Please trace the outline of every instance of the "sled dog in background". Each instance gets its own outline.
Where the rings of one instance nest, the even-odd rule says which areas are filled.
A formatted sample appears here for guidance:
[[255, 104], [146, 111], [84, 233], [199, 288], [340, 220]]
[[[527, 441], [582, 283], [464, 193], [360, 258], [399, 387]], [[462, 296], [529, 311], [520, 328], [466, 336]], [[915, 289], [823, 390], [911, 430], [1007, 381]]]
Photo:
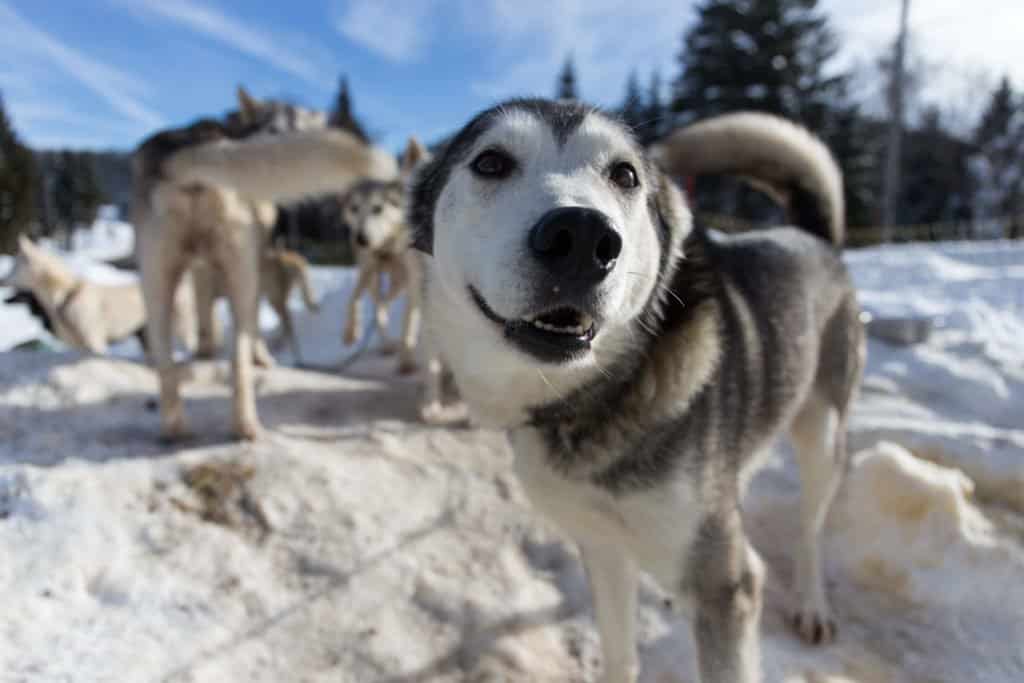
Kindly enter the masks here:
[[[109, 345], [138, 334], [145, 327], [146, 315], [141, 286], [137, 283], [113, 284], [93, 283], [76, 275], [59, 256], [41, 247], [22, 235], [19, 239], [19, 249], [12, 270], [0, 283], [31, 295], [33, 301], [26, 301], [33, 313], [40, 316], [45, 326], [60, 340], [73, 348], [97, 354], [106, 354]], [[171, 317], [174, 337], [190, 352], [196, 345], [195, 321], [190, 287], [183, 286], [173, 299]]]
[[[593, 593], [606, 683], [632, 683], [637, 677], [635, 610], [638, 571], [646, 571], [691, 610], [702, 683], [749, 683], [760, 680], [759, 629], [764, 573], [762, 562], [744, 534], [739, 504], [746, 484], [775, 436], [788, 429], [796, 446], [803, 485], [792, 622], [803, 639], [818, 644], [834, 637], [835, 627], [826, 597], [819, 543], [823, 525], [846, 464], [845, 427], [864, 361], [864, 341], [855, 294], [838, 253], [844, 231], [841, 173], [824, 145], [804, 129], [771, 115], [745, 113], [722, 116], [679, 129], [648, 153], [621, 123], [577, 102], [516, 99], [480, 113], [416, 176], [411, 195], [414, 245], [430, 255], [424, 309], [467, 403], [479, 422], [506, 429], [516, 455], [516, 469], [533, 504], [578, 541]], [[684, 198], [669, 177], [723, 173], [752, 178], [787, 208], [793, 226], [724, 238], [694, 225]]]
[[[319, 306], [310, 283], [308, 262], [300, 253], [280, 247], [265, 247], [261, 253], [259, 280], [261, 297], [266, 300], [280, 321], [280, 337], [270, 345], [276, 347], [287, 341], [297, 364], [302, 364], [302, 355], [291, 311], [287, 304], [293, 289], [298, 287], [308, 312], [319, 312]], [[227, 296], [227, 289], [222, 277], [205, 264], [197, 263], [193, 268], [198, 309], [205, 313], [199, 316], [199, 357], [214, 357], [221, 343], [222, 334], [218, 322], [213, 315], [213, 305], [216, 300]], [[273, 356], [260, 335], [254, 342], [254, 363], [261, 367], [272, 367], [275, 363]]]
[[[390, 178], [397, 174], [394, 159], [347, 132], [323, 128], [323, 116], [305, 112], [291, 104], [256, 102], [240, 89], [238, 114], [224, 122], [208, 119], [153, 135], [137, 147], [133, 158], [134, 196], [133, 206], [136, 241], [147, 311], [147, 335], [160, 386], [161, 434], [166, 438], [178, 438], [187, 432], [180, 392], [180, 377], [170, 354], [169, 329], [171, 302], [180, 279], [195, 259], [205, 260], [223, 279], [234, 321], [232, 358], [233, 424], [236, 435], [250, 439], [258, 437], [262, 430], [256, 407], [252, 370], [253, 347], [258, 337], [258, 310], [260, 261], [265, 238], [261, 214], [268, 204], [329, 192], [344, 192], [355, 181], [366, 176]], [[321, 163], [303, 163], [313, 151]], [[292, 169], [301, 168], [297, 174], [283, 175], [278, 169]]]
[[[420, 330], [422, 281], [421, 253], [411, 250], [411, 233], [407, 220], [407, 181], [412, 171], [427, 159], [428, 151], [414, 138], [409, 140], [400, 163], [401, 177], [391, 181], [367, 179], [360, 182], [347, 193], [342, 204], [342, 215], [350, 230], [350, 239], [358, 270], [357, 281], [348, 301], [343, 340], [346, 345], [354, 344], [362, 331], [362, 296], [368, 292], [374, 307], [376, 329], [384, 352], [398, 351], [398, 372], [402, 374], [413, 372], [417, 366], [416, 348]], [[396, 346], [388, 337], [389, 306], [404, 293], [406, 300], [401, 336]]]

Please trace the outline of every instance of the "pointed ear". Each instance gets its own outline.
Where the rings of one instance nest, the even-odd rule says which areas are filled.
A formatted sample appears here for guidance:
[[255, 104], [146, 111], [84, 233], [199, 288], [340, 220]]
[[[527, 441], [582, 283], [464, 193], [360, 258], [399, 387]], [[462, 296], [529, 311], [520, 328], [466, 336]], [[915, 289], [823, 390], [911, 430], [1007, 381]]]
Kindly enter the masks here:
[[239, 108], [239, 114], [241, 119], [244, 124], [252, 123], [258, 116], [260, 105], [259, 101], [251, 97], [243, 85], [239, 85], [237, 89], [237, 97]]
[[26, 254], [34, 254], [37, 248], [30, 238], [23, 234], [20, 234], [18, 238], [19, 247], [22, 252]]
[[410, 137], [400, 160], [400, 173], [403, 179], [408, 180], [419, 167], [428, 160], [430, 155], [428, 151], [416, 137]]

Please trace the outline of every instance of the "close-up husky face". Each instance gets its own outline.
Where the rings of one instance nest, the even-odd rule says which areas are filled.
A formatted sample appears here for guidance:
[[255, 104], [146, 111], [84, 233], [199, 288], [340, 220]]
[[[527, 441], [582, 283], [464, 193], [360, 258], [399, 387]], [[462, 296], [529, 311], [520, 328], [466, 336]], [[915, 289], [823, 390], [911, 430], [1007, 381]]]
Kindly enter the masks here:
[[[625, 126], [579, 103], [526, 100], [507, 103], [476, 116], [419, 176], [414, 188], [412, 212], [416, 247], [433, 254], [432, 294], [444, 298], [446, 308], [453, 308], [480, 342], [488, 341], [534, 366], [575, 366], [600, 364], [603, 350], [615, 353], [627, 340], [635, 320], [652, 302], [661, 273], [680, 239], [671, 233], [688, 227], [688, 217], [677, 192], [668, 187]], [[660, 205], [666, 200], [673, 203], [671, 210], [685, 225], [671, 226]]]
[[343, 202], [342, 215], [351, 232], [352, 245], [356, 253], [371, 255], [378, 258], [390, 258], [401, 254], [408, 246], [403, 185], [399, 182], [371, 181], [361, 182], [347, 194]]

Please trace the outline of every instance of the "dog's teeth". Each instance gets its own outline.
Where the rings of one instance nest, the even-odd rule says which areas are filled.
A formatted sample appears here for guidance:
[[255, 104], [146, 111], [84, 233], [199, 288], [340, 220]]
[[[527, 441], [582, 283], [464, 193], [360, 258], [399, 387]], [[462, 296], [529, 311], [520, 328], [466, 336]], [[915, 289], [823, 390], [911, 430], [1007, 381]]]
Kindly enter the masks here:
[[558, 326], [547, 323], [540, 320], [528, 318], [524, 318], [525, 321], [537, 328], [543, 330], [560, 334], [581, 336], [587, 332], [589, 326], [578, 325], [570, 326]]

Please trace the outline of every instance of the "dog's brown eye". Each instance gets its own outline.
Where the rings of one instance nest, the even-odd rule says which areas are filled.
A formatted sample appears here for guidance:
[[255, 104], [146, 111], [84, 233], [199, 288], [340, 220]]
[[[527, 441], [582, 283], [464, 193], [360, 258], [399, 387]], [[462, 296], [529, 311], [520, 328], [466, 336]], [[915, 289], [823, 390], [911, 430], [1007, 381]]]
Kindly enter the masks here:
[[515, 164], [514, 160], [506, 154], [497, 150], [486, 150], [476, 157], [472, 163], [471, 168], [476, 175], [487, 178], [500, 179], [508, 176], [514, 168]]
[[372, 211], [374, 215], [380, 214], [382, 211], [382, 206], [378, 204], [379, 205], [374, 205]]
[[632, 189], [640, 185], [636, 171], [632, 165], [626, 162], [619, 162], [612, 167], [610, 177], [614, 183], [624, 189]]

